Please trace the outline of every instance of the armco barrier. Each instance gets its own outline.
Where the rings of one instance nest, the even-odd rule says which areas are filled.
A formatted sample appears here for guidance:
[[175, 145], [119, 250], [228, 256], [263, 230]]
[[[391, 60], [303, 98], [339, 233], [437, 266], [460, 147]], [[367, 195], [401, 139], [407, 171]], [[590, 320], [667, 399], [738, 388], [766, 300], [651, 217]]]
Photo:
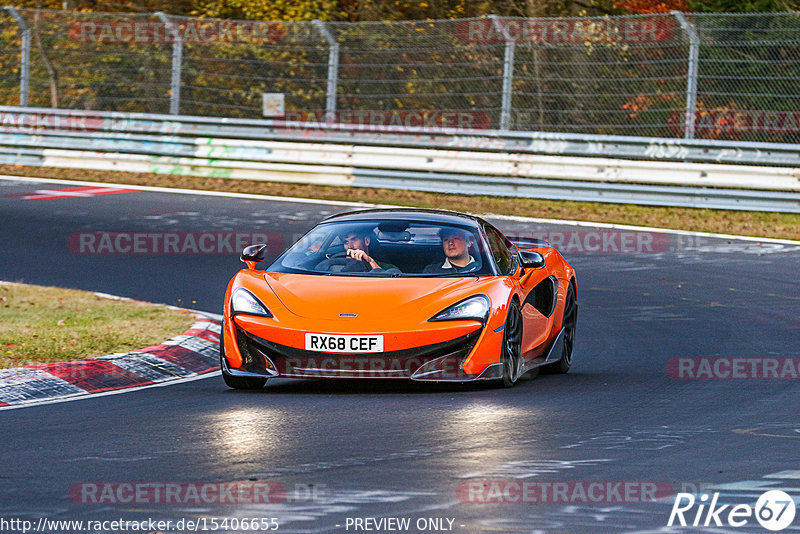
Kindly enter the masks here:
[[[584, 200], [588, 191], [591, 199], [600, 201], [800, 212], [800, 146], [588, 136], [489, 131], [434, 130], [351, 125], [189, 117], [0, 107], [0, 163], [189, 175], [371, 187], [409, 187], [422, 190]], [[735, 194], [709, 188], [732, 188], [746, 191]], [[767, 162], [793, 166], [763, 166]], [[768, 196], [756, 191], [773, 191]]]
[[0, 133], [34, 133], [57, 132], [61, 135], [89, 132], [118, 133], [119, 138], [150, 141], [157, 133], [166, 136], [162, 141], [175, 141], [180, 137], [193, 136], [206, 138], [274, 140], [362, 145], [397, 146], [522, 153], [569, 156], [599, 156], [628, 159], [746, 164], [770, 166], [800, 166], [800, 144], [752, 143], [711, 140], [684, 140], [660, 138], [539, 132], [511, 132], [495, 130], [475, 130], [324, 123], [147, 114], [0, 106]]
[[[21, 149], [0, 151], [10, 164], [17, 155], [40, 157], [44, 166], [207, 176], [246, 179], [297, 181], [334, 185], [352, 185], [355, 170], [372, 169], [495, 176], [514, 178], [543, 178], [569, 180], [771, 190], [800, 191], [800, 170], [796, 169], [729, 165], [670, 163], [643, 161], [495, 153], [485, 153], [339, 145], [266, 143], [262, 146], [253, 145], [241, 146], [234, 140], [218, 147], [198, 146], [194, 156], [154, 155], [152, 145], [141, 150], [148, 153], [128, 153], [121, 151], [96, 151], [57, 149]], [[94, 145], [93, 140], [75, 139], [76, 144]], [[161, 153], [173, 152], [173, 146]], [[111, 144], [107, 139], [102, 144]]]

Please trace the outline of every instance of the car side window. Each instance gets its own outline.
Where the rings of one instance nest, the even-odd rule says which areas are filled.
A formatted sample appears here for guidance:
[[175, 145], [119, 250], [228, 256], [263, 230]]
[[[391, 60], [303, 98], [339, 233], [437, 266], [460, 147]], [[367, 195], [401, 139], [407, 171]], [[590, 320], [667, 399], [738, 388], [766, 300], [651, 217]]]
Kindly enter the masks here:
[[499, 269], [502, 274], [512, 274], [516, 268], [516, 264], [514, 263], [510, 249], [513, 245], [496, 229], [486, 225], [485, 230], [491, 250]]

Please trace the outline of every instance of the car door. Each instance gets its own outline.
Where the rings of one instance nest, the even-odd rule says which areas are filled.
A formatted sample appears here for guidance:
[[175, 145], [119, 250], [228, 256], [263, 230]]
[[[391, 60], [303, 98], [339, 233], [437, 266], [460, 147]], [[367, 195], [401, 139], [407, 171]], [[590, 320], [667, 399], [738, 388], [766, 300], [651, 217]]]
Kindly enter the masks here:
[[543, 345], [550, 335], [559, 286], [556, 277], [547, 275], [546, 269], [522, 269], [519, 264], [517, 247], [498, 230], [487, 223], [485, 229], [488, 242], [501, 274], [509, 276], [513, 282], [520, 301], [523, 324], [522, 354], [524, 359], [528, 360], [542, 355]]

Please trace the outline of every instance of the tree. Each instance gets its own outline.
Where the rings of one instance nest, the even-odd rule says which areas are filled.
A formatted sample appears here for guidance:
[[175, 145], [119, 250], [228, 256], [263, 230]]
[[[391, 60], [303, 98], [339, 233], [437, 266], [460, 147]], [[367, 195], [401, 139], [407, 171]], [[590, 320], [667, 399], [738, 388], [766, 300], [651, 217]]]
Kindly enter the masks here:
[[620, 0], [614, 3], [616, 7], [630, 13], [641, 14], [668, 13], [672, 11], [689, 11], [689, 4], [687, 0]]
[[689, 7], [691, 11], [696, 12], [755, 13], [789, 11], [796, 11], [800, 10], [800, 0], [689, 0]]
[[337, 9], [337, 0], [198, 0], [191, 11], [192, 15], [204, 17], [270, 21], [288, 21], [329, 20], [335, 17]]

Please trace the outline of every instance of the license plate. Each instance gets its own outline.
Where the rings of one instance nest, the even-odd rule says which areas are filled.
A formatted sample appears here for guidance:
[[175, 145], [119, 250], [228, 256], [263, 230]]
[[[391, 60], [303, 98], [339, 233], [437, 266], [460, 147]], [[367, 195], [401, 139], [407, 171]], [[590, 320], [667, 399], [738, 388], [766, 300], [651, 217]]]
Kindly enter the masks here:
[[305, 349], [309, 351], [326, 352], [361, 353], [372, 353], [383, 352], [384, 342], [383, 335], [331, 335], [311, 333], [305, 333]]

